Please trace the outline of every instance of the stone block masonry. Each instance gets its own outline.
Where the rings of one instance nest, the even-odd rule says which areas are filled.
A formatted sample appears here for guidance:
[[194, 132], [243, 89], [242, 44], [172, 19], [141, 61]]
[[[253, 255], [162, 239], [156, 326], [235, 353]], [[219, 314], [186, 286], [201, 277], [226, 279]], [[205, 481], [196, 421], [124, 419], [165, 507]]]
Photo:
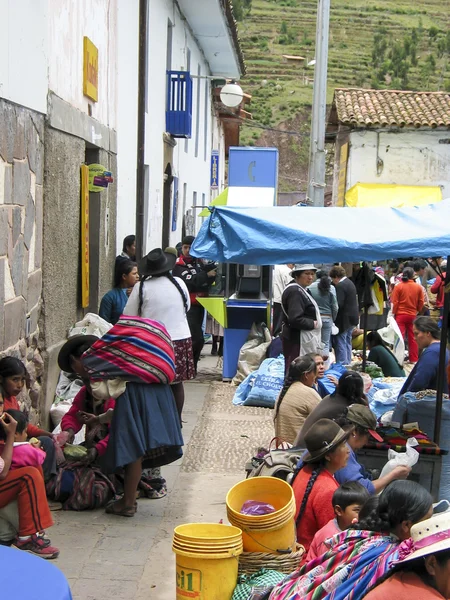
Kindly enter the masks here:
[[35, 112], [0, 99], [0, 358], [6, 355], [12, 355], [22, 360], [26, 366], [29, 381], [28, 388], [19, 399], [29, 413], [31, 419], [35, 421], [41, 393], [42, 359], [38, 345], [39, 335], [38, 325], [42, 290], [42, 241], [43, 211], [42, 204], [43, 192], [44, 116]]

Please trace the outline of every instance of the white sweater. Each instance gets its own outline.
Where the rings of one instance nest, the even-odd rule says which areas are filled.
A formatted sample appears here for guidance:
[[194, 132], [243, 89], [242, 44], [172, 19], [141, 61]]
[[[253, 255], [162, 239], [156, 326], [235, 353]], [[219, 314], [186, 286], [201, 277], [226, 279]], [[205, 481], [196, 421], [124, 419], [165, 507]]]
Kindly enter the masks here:
[[[138, 316], [162, 322], [173, 340], [179, 340], [191, 337], [190, 331], [185, 312], [184, 304], [180, 292], [176, 287], [166, 276], [152, 278], [144, 282], [143, 291], [143, 302], [141, 315], [138, 314], [139, 304], [139, 294], [140, 282], [135, 285], [126, 305], [123, 314], [130, 316]], [[185, 284], [181, 279], [175, 278], [182, 289], [187, 301], [187, 308], [190, 309], [190, 300], [189, 293]]]

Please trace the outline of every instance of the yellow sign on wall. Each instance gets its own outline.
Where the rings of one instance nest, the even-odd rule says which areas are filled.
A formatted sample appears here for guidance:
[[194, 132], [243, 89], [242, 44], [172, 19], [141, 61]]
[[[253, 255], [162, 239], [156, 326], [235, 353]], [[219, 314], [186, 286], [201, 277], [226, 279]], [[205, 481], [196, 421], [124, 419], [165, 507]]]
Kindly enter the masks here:
[[89, 269], [90, 265], [89, 260], [89, 167], [86, 165], [81, 165], [81, 229], [80, 233], [81, 249], [81, 302], [82, 308], [87, 308], [89, 305], [89, 297], [90, 293], [89, 282]]
[[97, 103], [98, 98], [98, 49], [86, 35], [84, 39], [83, 74], [83, 93]]

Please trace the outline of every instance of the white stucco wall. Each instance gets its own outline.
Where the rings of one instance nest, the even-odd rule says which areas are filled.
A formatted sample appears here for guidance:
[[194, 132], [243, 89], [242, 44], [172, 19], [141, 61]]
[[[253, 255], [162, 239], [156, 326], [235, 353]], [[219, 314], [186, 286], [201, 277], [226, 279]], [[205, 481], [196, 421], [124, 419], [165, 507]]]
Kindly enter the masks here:
[[[150, 3], [149, 18], [149, 78], [148, 109], [146, 133], [146, 162], [149, 166], [149, 191], [145, 243], [147, 251], [161, 244], [162, 232], [163, 176], [165, 166], [163, 162], [163, 133], [165, 129], [167, 45], [167, 29], [169, 19], [172, 24], [172, 70], [187, 70], [187, 56], [190, 49], [190, 72], [196, 76], [200, 67], [200, 75], [209, 75], [208, 65], [180, 14], [171, 0], [161, 0]], [[210, 79], [194, 79], [192, 135], [191, 140], [178, 139], [174, 150], [173, 175], [178, 177], [179, 201], [177, 231], [171, 233], [169, 242], [173, 245], [180, 241], [184, 212], [192, 208], [195, 192], [197, 196], [197, 205], [201, 205], [204, 193], [206, 205], [210, 198], [210, 162], [212, 138], [212, 127]], [[197, 122], [198, 124], [198, 150], [196, 155]], [[198, 88], [199, 90], [199, 110], [197, 111]], [[197, 227], [201, 220], [197, 218]]]
[[137, 135], [138, 97], [138, 86], [139, 0], [118, 0], [117, 41], [118, 58], [117, 67], [117, 129], [118, 151], [117, 196], [117, 253], [122, 252], [122, 242], [124, 237], [135, 232]]
[[48, 0], [0, 0], [0, 97], [45, 114], [47, 107], [47, 57], [48, 53], [47, 40], [47, 29], [46, 25]]
[[[117, 67], [116, 60], [117, 26], [117, 0], [76, 0], [48, 0], [48, 24], [49, 56], [48, 73], [50, 90], [79, 110], [88, 113], [88, 104], [92, 106], [92, 117], [110, 128], [116, 128], [116, 77]], [[83, 95], [83, 36], [88, 37], [98, 49], [99, 72], [98, 83], [98, 102], [95, 102]]]
[[450, 132], [434, 130], [430, 131], [406, 130], [400, 133], [386, 132], [379, 132], [379, 144], [378, 155], [383, 162], [382, 172], [377, 176], [377, 132], [370, 131], [354, 132], [350, 133], [350, 150], [347, 173], [347, 190], [357, 183], [368, 183], [414, 185], [437, 185], [442, 186], [443, 198], [450, 198], [450, 144], [443, 144], [438, 141], [450, 139]]

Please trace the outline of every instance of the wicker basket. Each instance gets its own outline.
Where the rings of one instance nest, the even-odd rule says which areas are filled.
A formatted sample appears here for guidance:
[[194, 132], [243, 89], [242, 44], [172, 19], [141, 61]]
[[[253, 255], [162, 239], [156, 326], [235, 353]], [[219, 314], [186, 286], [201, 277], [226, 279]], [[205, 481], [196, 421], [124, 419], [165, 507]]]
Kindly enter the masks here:
[[261, 568], [272, 569], [288, 574], [297, 570], [300, 566], [303, 557], [305, 553], [303, 545], [297, 544], [294, 552], [287, 554], [275, 555], [270, 553], [244, 552], [239, 556], [239, 575], [245, 574], [249, 575], [258, 572]]

